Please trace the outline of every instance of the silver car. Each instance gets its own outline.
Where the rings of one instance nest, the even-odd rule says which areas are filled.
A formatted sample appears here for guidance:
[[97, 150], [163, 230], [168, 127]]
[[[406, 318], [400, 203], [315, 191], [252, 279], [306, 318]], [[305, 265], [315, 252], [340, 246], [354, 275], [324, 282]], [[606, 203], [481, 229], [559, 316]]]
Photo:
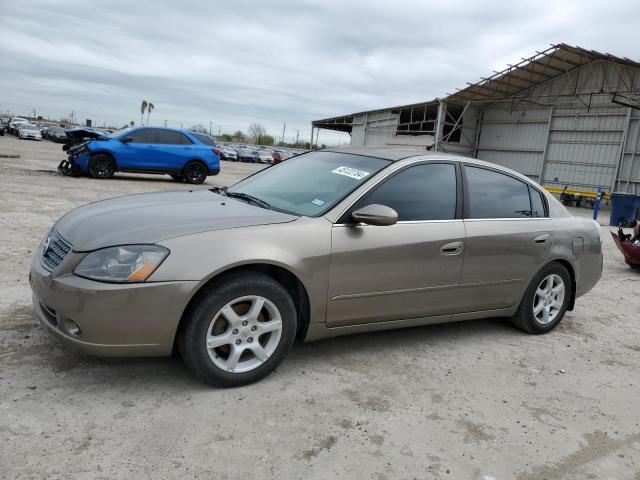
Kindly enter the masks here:
[[502, 316], [527, 332], [541, 334], [554, 329], [578, 297], [590, 291], [603, 272], [600, 227], [592, 220], [574, 217], [552, 196], [531, 180], [506, 168], [468, 158], [412, 150], [367, 148], [310, 152], [261, 171], [228, 188], [143, 194], [111, 199], [80, 207], [58, 220], [40, 246], [34, 258], [30, 278], [35, 309], [42, 323], [65, 343], [89, 354], [108, 356], [169, 355], [177, 347], [187, 365], [202, 380], [221, 387], [248, 384], [269, 374], [283, 359], [296, 337], [307, 341], [360, 332]]
[[18, 135], [20, 139], [32, 139], [40, 141], [42, 140], [42, 136], [40, 130], [38, 126], [34, 124], [30, 124], [26, 123], [27, 124], [21, 124], [18, 131]]

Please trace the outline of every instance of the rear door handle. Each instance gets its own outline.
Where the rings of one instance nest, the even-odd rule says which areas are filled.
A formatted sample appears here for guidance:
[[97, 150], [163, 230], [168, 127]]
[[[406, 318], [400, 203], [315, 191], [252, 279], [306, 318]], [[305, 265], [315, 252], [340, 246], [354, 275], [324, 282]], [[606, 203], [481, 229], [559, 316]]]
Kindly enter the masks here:
[[549, 238], [549, 234], [547, 233], [539, 235], [534, 239], [534, 243], [539, 244], [544, 244]]
[[461, 253], [463, 249], [463, 242], [453, 242], [444, 245], [440, 247], [441, 255], [453, 256]]

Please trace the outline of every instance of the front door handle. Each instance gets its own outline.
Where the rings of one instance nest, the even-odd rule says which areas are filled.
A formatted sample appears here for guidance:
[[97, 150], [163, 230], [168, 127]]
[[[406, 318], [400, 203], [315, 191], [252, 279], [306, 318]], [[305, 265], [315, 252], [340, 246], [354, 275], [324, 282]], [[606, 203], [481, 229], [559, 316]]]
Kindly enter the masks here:
[[544, 244], [549, 238], [549, 234], [547, 233], [539, 235], [534, 239], [534, 243], [539, 244]]
[[440, 249], [441, 255], [452, 256], [460, 254], [463, 250], [463, 242], [453, 242], [443, 245]]

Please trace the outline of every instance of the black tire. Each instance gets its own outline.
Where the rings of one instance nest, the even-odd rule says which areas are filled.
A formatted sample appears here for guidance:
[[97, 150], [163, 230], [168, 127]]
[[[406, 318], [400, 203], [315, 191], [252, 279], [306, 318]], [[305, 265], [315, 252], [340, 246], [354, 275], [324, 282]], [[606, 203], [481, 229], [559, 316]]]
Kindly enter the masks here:
[[[294, 341], [297, 327], [297, 316], [294, 304], [289, 294], [283, 286], [268, 276], [258, 273], [239, 273], [224, 278], [207, 287], [185, 314], [177, 341], [180, 354], [186, 364], [196, 377], [209, 384], [219, 387], [236, 387], [256, 382], [274, 371], [289, 351]], [[264, 298], [277, 308], [282, 324], [279, 341], [270, 356], [261, 364], [248, 371], [236, 373], [227, 371], [215, 364], [212, 354], [217, 360], [218, 356], [231, 355], [231, 351], [209, 350], [205, 342], [212, 328], [216, 329], [216, 323], [212, 320], [217, 317], [223, 308], [236, 300], [248, 296], [259, 296]], [[229, 324], [222, 328], [222, 333], [236, 331]], [[254, 341], [261, 342], [271, 340], [263, 335]], [[253, 355], [246, 345], [243, 355]], [[245, 341], [252, 341], [243, 336], [244, 332], [238, 334]]]
[[183, 179], [182, 175], [172, 174], [170, 175], [173, 180], [177, 182], [182, 182], [183, 180]]
[[[532, 280], [523, 297], [519, 307], [515, 315], [511, 318], [511, 322], [520, 329], [533, 334], [541, 334], [546, 333], [552, 330], [559, 324], [567, 310], [572, 294], [572, 284], [570, 275], [566, 268], [561, 264], [556, 262], [552, 262], [541, 269]], [[556, 276], [562, 280], [564, 288], [564, 294], [560, 306], [557, 310], [553, 319], [545, 323], [534, 315], [534, 301], [541, 299], [536, 297], [536, 293], [541, 283], [552, 275]], [[551, 294], [551, 300], [553, 300], [553, 294]]]
[[206, 166], [202, 163], [198, 161], [189, 161], [184, 167], [182, 171], [182, 177], [190, 184], [201, 184], [205, 181], [208, 174], [208, 170]]
[[110, 156], [106, 154], [96, 154], [89, 160], [89, 174], [92, 178], [99, 179], [107, 179], [112, 178], [116, 170], [116, 165], [114, 159]]

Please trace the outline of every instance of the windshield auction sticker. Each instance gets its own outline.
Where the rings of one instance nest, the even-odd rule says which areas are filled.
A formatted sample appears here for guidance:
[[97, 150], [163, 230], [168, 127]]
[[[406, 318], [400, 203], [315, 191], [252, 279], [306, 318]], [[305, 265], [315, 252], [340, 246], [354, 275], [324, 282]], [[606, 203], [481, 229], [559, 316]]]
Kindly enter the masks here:
[[341, 166], [331, 171], [332, 173], [346, 176], [352, 178], [356, 180], [360, 180], [370, 175], [370, 172], [365, 171], [353, 168]]

